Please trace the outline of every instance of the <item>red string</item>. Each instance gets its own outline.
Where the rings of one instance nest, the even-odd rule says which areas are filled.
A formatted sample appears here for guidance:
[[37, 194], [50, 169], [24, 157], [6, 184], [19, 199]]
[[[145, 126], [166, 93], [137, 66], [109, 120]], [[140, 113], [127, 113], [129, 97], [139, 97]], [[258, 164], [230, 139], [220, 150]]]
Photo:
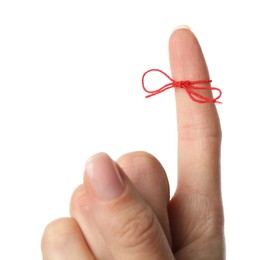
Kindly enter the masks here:
[[[162, 70], [156, 69], [152, 69], [147, 71], [143, 74], [142, 81], [142, 83], [143, 89], [150, 94], [145, 97], [148, 98], [161, 93], [171, 88], [184, 88], [190, 98], [194, 101], [200, 103], [217, 103], [221, 104], [223, 102], [217, 101], [221, 96], [222, 92], [219, 88], [213, 87], [206, 87], [196, 86], [196, 84], [212, 83], [212, 80], [207, 80], [187, 81], [189, 80], [183, 81], [176, 81], [174, 80], [164, 72]], [[167, 84], [156, 90], [151, 91], [146, 89], [144, 81], [146, 75], [151, 72], [159, 72], [166, 76], [171, 82]], [[202, 95], [196, 92], [195, 90], [212, 90], [218, 91], [219, 95], [215, 98], [209, 98]]]

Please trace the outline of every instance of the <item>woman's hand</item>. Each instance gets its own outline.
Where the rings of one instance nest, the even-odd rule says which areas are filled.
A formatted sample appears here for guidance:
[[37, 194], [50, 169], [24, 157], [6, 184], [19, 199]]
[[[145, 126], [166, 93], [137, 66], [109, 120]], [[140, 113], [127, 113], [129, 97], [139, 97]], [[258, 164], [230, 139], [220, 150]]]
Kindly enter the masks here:
[[[223, 213], [220, 182], [220, 157], [221, 129], [215, 104], [201, 104], [193, 102], [188, 96], [183, 89], [175, 89], [177, 112], [178, 136], [178, 187], [172, 199], [169, 198], [169, 186], [165, 171], [158, 160], [146, 152], [136, 152], [124, 155], [116, 162], [112, 161], [108, 155], [103, 153], [91, 157], [86, 164], [83, 184], [75, 190], [71, 200], [70, 209], [71, 217], [59, 219], [49, 224], [45, 230], [42, 241], [42, 250], [44, 259], [49, 260], [55, 259], [59, 260], [120, 259], [126, 260], [171, 259], [196, 260], [200, 259], [213, 260], [224, 259]], [[174, 80], [196, 80], [209, 79], [208, 69], [199, 44], [193, 33], [186, 28], [180, 28], [172, 33], [169, 44], [171, 69]], [[211, 92], [205, 94], [211, 97]]]

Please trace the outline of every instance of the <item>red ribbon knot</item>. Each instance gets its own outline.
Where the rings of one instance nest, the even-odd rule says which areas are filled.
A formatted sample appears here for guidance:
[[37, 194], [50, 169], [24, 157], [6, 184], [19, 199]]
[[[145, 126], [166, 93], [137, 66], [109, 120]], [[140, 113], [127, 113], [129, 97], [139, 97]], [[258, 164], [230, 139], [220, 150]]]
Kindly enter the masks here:
[[[162, 70], [156, 69], [152, 69], [147, 71], [143, 74], [142, 81], [142, 85], [144, 90], [148, 93], [150, 93], [145, 97], [148, 98], [161, 93], [171, 88], [184, 88], [190, 98], [194, 101], [200, 103], [223, 103], [219, 101], [216, 101], [221, 97], [222, 93], [222, 92], [219, 88], [207, 86], [208, 87], [197, 86], [197, 84], [201, 84], [210, 83], [213, 81], [211, 80], [206, 80], [188, 81], [190, 80], [182, 81], [176, 81], [169, 76], [164, 72]], [[146, 89], [144, 81], [146, 75], [151, 72], [159, 72], [166, 76], [166, 77], [171, 81], [160, 88], [156, 90], [151, 91]], [[205, 90], [218, 91], [218, 96], [214, 98], [209, 98], [198, 93], [197, 91], [201, 90]]]

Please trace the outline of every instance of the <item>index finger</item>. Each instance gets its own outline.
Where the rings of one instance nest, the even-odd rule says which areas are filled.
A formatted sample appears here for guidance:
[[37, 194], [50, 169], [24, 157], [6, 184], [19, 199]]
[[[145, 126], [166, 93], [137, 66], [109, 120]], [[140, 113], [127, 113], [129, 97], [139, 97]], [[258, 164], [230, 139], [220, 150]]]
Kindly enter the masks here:
[[[179, 186], [191, 189], [206, 194], [219, 190], [220, 153], [221, 131], [218, 114], [214, 103], [201, 104], [191, 100], [184, 89], [176, 88], [175, 91], [177, 115], [178, 139], [178, 160]], [[181, 29], [173, 32], [170, 38], [170, 62], [173, 79], [177, 81], [186, 80], [194, 81], [210, 79], [206, 63], [201, 48], [195, 35], [189, 29]], [[211, 90], [202, 91], [202, 95], [212, 98]]]
[[[175, 91], [177, 116], [178, 138], [178, 184], [176, 192], [169, 205], [171, 229], [175, 251], [189, 244], [194, 240], [201, 237], [213, 236], [221, 232], [223, 219], [221, 199], [220, 180], [220, 157], [221, 129], [218, 114], [214, 103], [210, 103], [200, 104], [190, 99], [184, 89], [176, 88]], [[210, 79], [206, 63], [201, 48], [195, 35], [189, 29], [181, 29], [173, 32], [170, 38], [169, 46], [171, 70], [173, 79], [177, 81], [186, 80], [194, 81], [199, 80], [206, 80]], [[201, 93], [207, 97], [212, 98], [212, 94], [210, 90], [206, 90]]]

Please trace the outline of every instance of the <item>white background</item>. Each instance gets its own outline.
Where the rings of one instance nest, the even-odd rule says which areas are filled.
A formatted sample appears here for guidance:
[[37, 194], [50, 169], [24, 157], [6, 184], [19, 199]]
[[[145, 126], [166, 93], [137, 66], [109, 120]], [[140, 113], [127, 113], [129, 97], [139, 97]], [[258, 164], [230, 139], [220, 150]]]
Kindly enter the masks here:
[[267, 244], [268, 223], [267, 202], [268, 198], [267, 133], [267, 88], [268, 44], [267, 29], [268, 21], [266, 1], [122, 1], [71, 1], [65, 0], [25, 1], [1, 0], [0, 5], [0, 259], [41, 259], [40, 245], [41, 235], [46, 224], [53, 219], [68, 215], [68, 203], [73, 190], [82, 180], [84, 161], [91, 155], [100, 151], [106, 151], [115, 159], [123, 153], [134, 150], [145, 150], [155, 155], [167, 170], [173, 193], [176, 181], [176, 127], [173, 91], [147, 100], [141, 86], [141, 76], [145, 70], [156, 67], [169, 72], [168, 49], [168, 40], [173, 28], [181, 24], [188, 24], [198, 37], [207, 60], [213, 84], [223, 90], [222, 105], [218, 105], [223, 131], [222, 164], [222, 184], [226, 222], [227, 259], [268, 259]]

